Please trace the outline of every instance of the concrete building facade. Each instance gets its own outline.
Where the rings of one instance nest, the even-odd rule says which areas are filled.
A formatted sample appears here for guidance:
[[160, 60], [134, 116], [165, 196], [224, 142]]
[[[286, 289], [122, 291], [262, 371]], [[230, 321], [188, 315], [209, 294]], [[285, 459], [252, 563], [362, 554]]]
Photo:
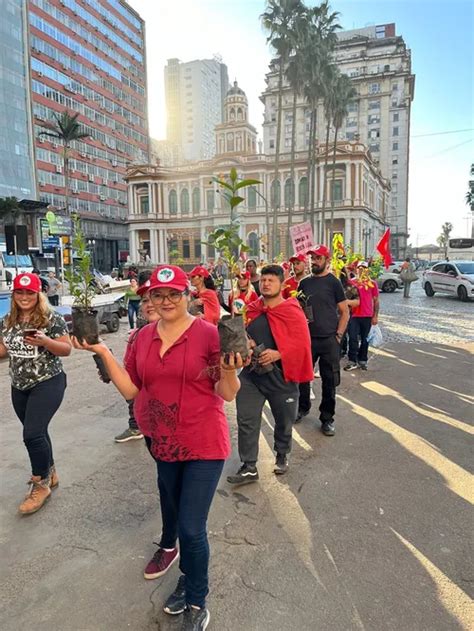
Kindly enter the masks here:
[[[268, 244], [272, 242], [272, 207], [278, 206], [277, 252], [288, 256], [292, 253], [286, 248], [289, 225], [288, 208], [294, 203], [293, 224], [299, 224], [308, 216], [307, 151], [297, 151], [295, 162], [295, 178], [292, 182], [289, 156], [285, 153], [280, 164], [280, 180], [274, 182], [274, 157], [256, 153], [256, 129], [249, 124], [247, 98], [236, 82], [225, 98], [225, 122], [216, 126], [215, 132], [218, 152], [215, 158], [170, 168], [154, 164], [132, 165], [128, 170], [126, 179], [129, 187], [129, 210], [130, 260], [135, 263], [146, 260], [156, 263], [168, 261], [170, 251], [177, 253], [187, 266], [215, 258], [216, 254], [213, 248], [205, 244], [208, 234], [217, 227], [229, 225], [230, 211], [213, 178], [220, 177], [235, 166], [240, 179], [249, 178], [258, 179], [262, 183], [243, 192], [244, 202], [238, 207], [241, 237], [249, 244], [251, 256], [268, 259]], [[371, 254], [385, 229], [385, 220], [389, 207], [390, 185], [374, 162], [366, 146], [361, 142], [344, 140], [337, 145], [337, 165], [334, 186], [328, 173], [329, 190], [328, 213], [332, 198], [334, 202], [334, 232], [342, 232], [346, 242]], [[325, 148], [319, 148], [315, 196], [317, 207], [322, 206]]]
[[[358, 96], [349, 107], [349, 111], [338, 137], [349, 141], [358, 140], [368, 146], [373, 161], [379, 166], [383, 176], [391, 181], [391, 196], [390, 207], [386, 218], [392, 233], [392, 252], [397, 259], [404, 255], [408, 236], [407, 222], [409, 167], [409, 147], [411, 103], [414, 97], [414, 77], [411, 67], [411, 54], [402, 37], [396, 35], [395, 23], [346, 31], [339, 33], [334, 58], [341, 72], [352, 78]], [[278, 94], [278, 69], [272, 64], [266, 78], [266, 88], [261, 97], [265, 107], [263, 134], [265, 155], [275, 154]], [[296, 119], [296, 142], [298, 151], [308, 151], [310, 114], [307, 102], [301, 95], [298, 100]], [[286, 84], [283, 99], [283, 130], [280, 140], [280, 153], [290, 153], [292, 130], [292, 91]], [[317, 113], [317, 139], [320, 143], [325, 142], [326, 122], [323, 104], [321, 100]]]
[[228, 89], [228, 78], [227, 67], [219, 58], [214, 59], [198, 60], [183, 63], [176, 59], [169, 59], [164, 71], [167, 118], [167, 140], [169, 144], [179, 146], [184, 160], [193, 161], [213, 158], [216, 152], [214, 130], [216, 125], [223, 121], [223, 109], [224, 99]]
[[94, 241], [94, 258], [98, 269], [107, 270], [116, 265], [121, 251], [126, 255], [128, 249], [126, 220], [127, 212], [127, 187], [123, 179], [128, 163], [149, 161], [145, 37], [144, 21], [125, 1], [117, 0], [28, 0], [29, 32], [31, 51], [31, 86], [39, 198], [59, 209], [65, 206], [65, 183], [62, 168], [61, 146], [40, 135], [45, 129], [44, 123], [65, 110], [79, 114], [78, 122], [90, 136], [73, 144], [69, 159], [70, 167], [69, 207], [80, 214], [85, 235]]

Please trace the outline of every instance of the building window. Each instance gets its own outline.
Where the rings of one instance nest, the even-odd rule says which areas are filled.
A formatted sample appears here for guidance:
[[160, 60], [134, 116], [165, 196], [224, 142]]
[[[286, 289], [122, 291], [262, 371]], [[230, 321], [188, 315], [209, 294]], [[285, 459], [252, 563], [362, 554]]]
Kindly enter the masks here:
[[294, 203], [294, 192], [295, 194], [294, 185], [294, 181], [290, 178], [288, 178], [285, 182], [284, 196], [285, 202], [285, 207], [289, 207], [293, 205]]
[[393, 83], [392, 86], [392, 92], [394, 92], [398, 91], [398, 83]]
[[248, 236], [248, 247], [250, 248], [249, 255], [253, 257], [258, 257], [259, 255], [259, 240], [258, 236], [255, 232], [251, 232]]
[[392, 145], [392, 149], [393, 151], [397, 151], [399, 147], [399, 146], [398, 142], [393, 142]]
[[353, 101], [348, 104], [347, 109], [348, 113], [353, 113], [358, 112], [358, 103], [359, 102]]
[[380, 100], [369, 100], [368, 105], [368, 109], [375, 110], [381, 109], [380, 108]]
[[357, 127], [358, 122], [356, 117], [348, 117], [346, 121], [346, 127]]
[[375, 153], [380, 151], [380, 144], [378, 143], [371, 143], [370, 145], [369, 143], [369, 148], [372, 153]]
[[168, 246], [169, 250], [169, 253], [177, 253], [177, 251], [179, 255], [178, 244], [178, 243], [177, 239], [170, 239]]
[[300, 178], [299, 183], [299, 189], [298, 193], [299, 199], [299, 206], [305, 208], [307, 207], [308, 197], [308, 184], [307, 177], [305, 176]]
[[393, 115], [393, 122], [398, 122], [399, 120], [399, 112], [394, 112]]
[[148, 196], [140, 196], [140, 213], [144, 214], [148, 214], [149, 212], [149, 200]]
[[234, 150], [234, 135], [233, 133], [229, 133], [228, 135], [227, 133], [227, 151], [229, 152], [233, 152]]
[[195, 258], [200, 260], [201, 258], [201, 242], [197, 240], [195, 240], [194, 243], [194, 256]]
[[269, 142], [269, 147], [270, 149], [274, 149], [275, 147], [275, 141], [271, 139]]
[[210, 189], [206, 191], [206, 206], [208, 211], [211, 212], [214, 210], [215, 202], [215, 195], [214, 190]]
[[392, 158], [392, 165], [398, 165], [398, 156], [396, 156]]
[[248, 205], [249, 209], [255, 209], [256, 207], [256, 203], [257, 195], [256, 190], [254, 186], [252, 186], [248, 188]]
[[378, 114], [372, 114], [368, 116], [368, 124], [370, 125], [375, 124], [379, 124], [380, 122], [380, 115]]
[[193, 189], [192, 196], [192, 206], [193, 214], [199, 214], [200, 206], [200, 190], [197, 186]]
[[392, 134], [392, 136], [398, 136], [399, 134], [399, 128], [397, 127], [393, 127]]
[[183, 239], [182, 245], [183, 247], [183, 258], [185, 259], [189, 259], [190, 257], [190, 243], [189, 239]]
[[189, 193], [187, 188], [183, 188], [181, 192], [180, 198], [181, 212], [183, 214], [189, 214]]
[[279, 208], [281, 203], [281, 184], [279, 180], [274, 180], [271, 185], [271, 203], [274, 208]]
[[373, 83], [369, 85], [369, 94], [376, 94], [380, 92], [380, 83]]
[[178, 203], [177, 194], [176, 190], [172, 189], [169, 193], [169, 211], [170, 215], [177, 215], [178, 209]]
[[341, 179], [334, 179], [336, 180], [331, 180], [331, 199], [334, 201], [342, 201], [343, 197], [343, 180]]

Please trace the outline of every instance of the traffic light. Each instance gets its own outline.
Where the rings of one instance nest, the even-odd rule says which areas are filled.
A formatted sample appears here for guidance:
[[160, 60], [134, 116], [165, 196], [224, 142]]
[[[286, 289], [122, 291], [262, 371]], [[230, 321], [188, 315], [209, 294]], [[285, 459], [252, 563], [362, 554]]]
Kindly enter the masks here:
[[61, 238], [63, 246], [63, 259], [64, 265], [70, 265], [71, 263], [71, 257], [70, 240], [69, 236], [63, 236], [59, 237]]

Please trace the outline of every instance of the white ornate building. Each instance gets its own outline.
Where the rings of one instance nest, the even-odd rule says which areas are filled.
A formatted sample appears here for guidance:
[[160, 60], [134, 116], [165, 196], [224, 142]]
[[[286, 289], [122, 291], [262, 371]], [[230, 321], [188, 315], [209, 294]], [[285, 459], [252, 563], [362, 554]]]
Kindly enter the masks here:
[[[292, 224], [301, 223], [307, 216], [308, 201], [307, 180], [307, 151], [297, 151], [295, 159], [295, 183], [291, 178], [290, 156], [285, 154], [280, 161], [278, 182], [274, 182], [274, 156], [256, 153], [257, 132], [248, 122], [248, 100], [235, 81], [225, 100], [225, 122], [216, 126], [216, 155], [215, 159], [186, 164], [175, 168], [147, 164], [129, 166], [126, 178], [129, 189], [129, 210], [128, 219], [131, 261], [137, 262], [149, 255], [153, 263], [168, 261], [170, 250], [184, 260], [186, 266], [216, 257], [213, 249], [205, 244], [208, 234], [217, 227], [228, 225], [231, 213], [212, 178], [228, 173], [235, 166], [240, 178], [258, 179], [262, 184], [246, 189], [244, 202], [238, 207], [241, 235], [247, 242], [254, 257], [266, 259], [269, 239], [272, 243], [273, 206], [278, 206], [277, 252], [290, 256], [287, 246], [288, 224], [288, 210], [295, 195]], [[337, 146], [334, 187], [332, 183], [332, 149], [326, 174], [328, 181], [328, 198], [325, 218], [329, 221], [331, 200], [334, 197], [334, 232], [342, 232], [346, 242], [372, 253], [376, 243], [385, 229], [385, 219], [389, 204], [390, 185], [382, 176], [365, 145], [356, 140], [339, 142]], [[315, 189], [315, 214], [322, 209], [325, 146], [318, 148]], [[331, 239], [327, 220], [326, 242]]]

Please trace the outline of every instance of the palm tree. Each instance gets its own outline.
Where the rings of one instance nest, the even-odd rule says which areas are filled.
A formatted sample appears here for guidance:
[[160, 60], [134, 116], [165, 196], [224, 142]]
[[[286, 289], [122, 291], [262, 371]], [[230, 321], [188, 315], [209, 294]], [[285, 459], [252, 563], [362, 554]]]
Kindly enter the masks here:
[[55, 122], [48, 122], [43, 125], [51, 131], [40, 132], [39, 136], [48, 136], [60, 141], [63, 145], [63, 167], [65, 182], [65, 208], [66, 216], [70, 216], [69, 209], [69, 158], [70, 144], [74, 141], [89, 137], [89, 133], [83, 131], [77, 120], [79, 113], [71, 114], [66, 110], [59, 115], [54, 114]]
[[445, 222], [442, 226], [441, 230], [442, 230], [441, 234], [437, 238], [437, 242], [440, 247], [444, 249], [444, 257], [447, 258], [449, 238], [451, 233], [453, 229], [453, 225], [449, 222]]
[[[350, 78], [344, 74], [339, 74], [336, 80], [334, 88], [335, 97], [334, 100], [334, 107], [332, 115], [332, 119], [335, 130], [334, 135], [333, 156], [331, 193], [331, 207], [330, 234], [332, 235], [334, 220], [334, 201], [335, 166], [337, 145], [337, 138], [338, 132], [342, 126], [343, 122], [347, 115], [349, 103], [356, 97], [357, 93]], [[322, 219], [323, 232], [325, 230], [324, 225], [324, 216]]]
[[329, 1], [324, 0], [321, 4], [310, 10], [310, 36], [305, 53], [305, 66], [307, 77], [305, 84], [305, 95], [310, 106], [311, 116], [308, 155], [308, 180], [310, 195], [310, 212], [311, 220], [314, 230], [315, 182], [317, 122], [317, 111], [319, 99], [324, 95], [324, 88], [332, 55], [337, 41], [337, 30], [341, 28], [338, 22], [339, 13], [330, 11]]
[[279, 178], [280, 144], [282, 121], [282, 104], [284, 71], [292, 50], [293, 41], [290, 35], [293, 30], [295, 19], [303, 13], [305, 4], [300, 0], [267, 0], [266, 11], [261, 15], [262, 25], [269, 33], [267, 40], [277, 53], [276, 67], [278, 67], [278, 95], [275, 158], [274, 184], [275, 196], [273, 200], [273, 237], [272, 258], [276, 255], [278, 222], [278, 210], [280, 202], [275, 194], [278, 190], [277, 182]]
[[298, 98], [303, 92], [302, 88], [304, 80], [304, 64], [303, 51], [308, 35], [308, 25], [307, 14], [303, 13], [295, 22], [295, 28], [292, 35], [294, 41], [293, 45], [294, 51], [288, 63], [286, 74], [287, 81], [293, 92], [292, 113], [292, 131], [291, 144], [290, 167], [290, 180], [292, 183], [292, 195], [288, 210], [288, 227], [286, 247], [287, 253], [289, 253], [291, 240], [290, 230], [292, 222], [295, 200], [296, 185], [295, 176], [296, 131], [297, 104]]

